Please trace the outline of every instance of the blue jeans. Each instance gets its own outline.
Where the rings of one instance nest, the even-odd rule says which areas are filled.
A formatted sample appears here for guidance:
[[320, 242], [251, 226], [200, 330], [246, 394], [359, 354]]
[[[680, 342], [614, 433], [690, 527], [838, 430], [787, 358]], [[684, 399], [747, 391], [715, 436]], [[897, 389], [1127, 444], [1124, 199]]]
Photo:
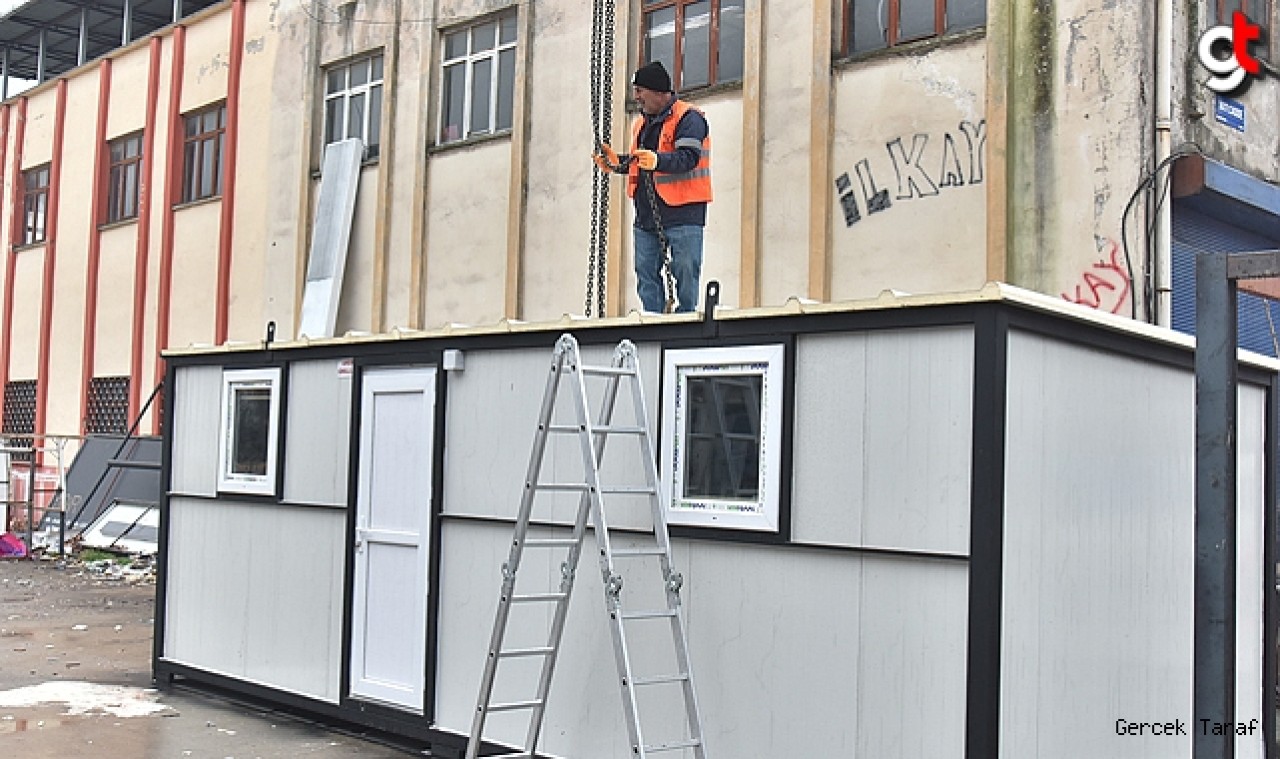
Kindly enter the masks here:
[[[697, 307], [699, 296], [699, 284], [703, 255], [703, 226], [683, 225], [664, 229], [672, 255], [671, 272], [676, 280], [677, 312], [693, 312]], [[637, 278], [637, 291], [645, 311], [660, 313], [665, 311], [666, 296], [662, 273], [663, 254], [658, 234], [633, 226], [635, 271]]]

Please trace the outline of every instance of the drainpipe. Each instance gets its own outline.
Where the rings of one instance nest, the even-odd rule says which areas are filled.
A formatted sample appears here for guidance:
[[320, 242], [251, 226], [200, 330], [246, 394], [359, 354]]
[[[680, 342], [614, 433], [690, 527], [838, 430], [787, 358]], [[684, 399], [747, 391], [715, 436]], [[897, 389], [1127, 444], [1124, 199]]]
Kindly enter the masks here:
[[[1157, 0], [1155, 84], [1155, 166], [1161, 167], [1172, 153], [1172, 69], [1173, 27], [1173, 0]], [[1153, 318], [1156, 326], [1171, 326], [1171, 280], [1172, 222], [1171, 193], [1163, 192], [1164, 183], [1157, 178], [1154, 187], [1158, 205], [1153, 244], [1155, 255], [1155, 313], [1145, 316], [1150, 322]], [[1170, 175], [1172, 166], [1165, 166], [1163, 170], [1166, 180]]]

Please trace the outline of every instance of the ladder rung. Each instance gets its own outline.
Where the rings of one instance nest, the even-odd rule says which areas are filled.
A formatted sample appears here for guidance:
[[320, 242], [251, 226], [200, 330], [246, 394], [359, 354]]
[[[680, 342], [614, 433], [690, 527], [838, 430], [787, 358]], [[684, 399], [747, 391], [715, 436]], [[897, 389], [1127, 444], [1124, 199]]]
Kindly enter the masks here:
[[491, 712], [515, 711], [517, 710], [538, 708], [543, 705], [543, 700], [536, 700], [493, 704], [486, 707], [486, 711]]
[[612, 554], [615, 557], [652, 556], [661, 556], [667, 552], [661, 547], [648, 547], [646, 548], [613, 549]]
[[620, 616], [624, 620], [637, 620], [644, 619], [667, 618], [675, 616], [675, 612], [670, 610], [662, 610], [660, 611], [651, 611], [624, 613]]
[[[646, 428], [635, 426], [624, 426], [599, 425], [591, 427], [593, 434], [628, 434], [637, 435], [646, 433]], [[576, 434], [584, 431], [583, 427], [579, 425], [548, 425], [547, 430], [554, 433], [571, 433]]]
[[672, 751], [687, 748], [695, 748], [702, 745], [700, 740], [696, 739], [690, 739], [690, 740], [668, 743], [648, 745], [644, 746], [645, 751], [650, 753]]
[[566, 598], [567, 594], [559, 591], [554, 593], [543, 593], [533, 594], [515, 595], [510, 598], [511, 603], [527, 603], [557, 601]]
[[589, 489], [589, 485], [585, 483], [551, 482], [549, 483], [538, 483], [532, 486], [536, 489], [552, 491], [584, 491]]
[[525, 548], [545, 548], [568, 547], [577, 546], [578, 540], [571, 538], [565, 538], [563, 539], [526, 539], [523, 544]]
[[633, 685], [640, 686], [680, 682], [688, 681], [689, 677], [686, 673], [638, 678], [632, 678]]
[[656, 489], [646, 486], [635, 486], [631, 487], [614, 487], [602, 488], [601, 491], [604, 494], [643, 495], [651, 495], [656, 493]]
[[605, 366], [588, 366], [584, 365], [579, 368], [583, 374], [587, 374], [609, 376], [636, 376], [636, 371], [634, 368]]
[[555, 649], [551, 647], [538, 647], [536, 648], [510, 649], [501, 651], [497, 654], [499, 658], [506, 658], [525, 657], [547, 655], [554, 653]]

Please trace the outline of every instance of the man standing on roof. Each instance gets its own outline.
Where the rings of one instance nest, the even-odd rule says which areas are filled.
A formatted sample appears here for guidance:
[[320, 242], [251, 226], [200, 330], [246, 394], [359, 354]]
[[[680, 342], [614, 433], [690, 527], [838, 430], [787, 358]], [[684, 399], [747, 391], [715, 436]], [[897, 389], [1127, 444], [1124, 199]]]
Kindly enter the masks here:
[[712, 199], [709, 128], [702, 111], [675, 96], [667, 70], [656, 60], [636, 70], [632, 80], [632, 94], [641, 112], [632, 125], [632, 153], [619, 156], [605, 143], [593, 158], [601, 170], [628, 174], [627, 193], [635, 201], [634, 254], [638, 294], [646, 312], [668, 311], [663, 282], [664, 238], [671, 251], [670, 271], [676, 280], [677, 312], [691, 312], [697, 308], [707, 206]]

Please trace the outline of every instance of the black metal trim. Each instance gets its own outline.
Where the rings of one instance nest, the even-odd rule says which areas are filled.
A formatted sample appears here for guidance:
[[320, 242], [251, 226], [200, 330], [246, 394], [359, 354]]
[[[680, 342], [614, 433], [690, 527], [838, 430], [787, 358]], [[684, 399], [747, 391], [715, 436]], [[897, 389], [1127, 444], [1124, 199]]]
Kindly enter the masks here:
[[446, 438], [448, 373], [442, 367], [442, 362], [436, 369], [434, 436], [432, 452], [432, 486], [429, 552], [427, 613], [425, 667], [424, 716], [431, 725], [435, 723], [437, 690], [435, 675], [438, 671], [439, 651], [439, 636], [441, 605], [441, 583], [443, 540], [443, 520], [444, 459]]
[[352, 694], [350, 677], [355, 583], [355, 536], [358, 516], [360, 437], [363, 408], [363, 388], [365, 373], [369, 369], [428, 368], [435, 372], [435, 385], [433, 389], [432, 493], [429, 507], [432, 511], [429, 527], [431, 534], [427, 536], [429, 556], [424, 647], [424, 684], [422, 713], [413, 717], [427, 724], [434, 724], [436, 688], [435, 676], [438, 653], [440, 555], [442, 546], [438, 521], [442, 510], [444, 421], [445, 417], [445, 385], [442, 349], [385, 356], [381, 361], [370, 357], [353, 358], [351, 421], [348, 462], [348, 496], [345, 557], [340, 686], [340, 703], [343, 708], [376, 714], [399, 715], [402, 711]]
[[156, 561], [156, 595], [153, 615], [152, 680], [160, 682], [160, 663], [164, 653], [164, 647], [167, 610], [167, 573], [169, 552], [170, 502], [171, 497], [173, 445], [173, 426], [175, 399], [176, 371], [174, 364], [166, 362], [163, 386], [167, 389], [162, 396], [163, 409], [161, 422], [161, 461], [159, 507], [159, 518]]
[[1277, 502], [1280, 455], [1280, 442], [1276, 439], [1280, 429], [1280, 376], [1273, 376], [1269, 387], [1265, 426], [1263, 527], [1264, 531], [1262, 580], [1264, 584], [1262, 618], [1263, 622], [1262, 679], [1262, 721], [1264, 741], [1264, 758], [1273, 759], [1277, 756], [1277, 646], [1280, 642], [1277, 638], [1280, 615], [1277, 608]]
[[1000, 756], [1000, 727], [1004, 511], [1005, 423], [1007, 397], [1007, 360], [1009, 321], [1004, 308], [984, 308], [975, 322], [974, 347], [973, 418], [968, 609], [965, 759], [989, 759]]
[[368, 708], [353, 708], [203, 670], [197, 667], [170, 661], [159, 661], [156, 666], [168, 683], [184, 687], [186, 681], [199, 684], [201, 691], [213, 691], [224, 697], [242, 701], [255, 706], [282, 707], [291, 714], [315, 719], [330, 727], [350, 726], [374, 731], [382, 741], [408, 748], [418, 749], [429, 746], [443, 738], [448, 743], [447, 736], [431, 728], [415, 715], [390, 709]]
[[706, 319], [703, 336], [659, 343], [658, 374], [658, 392], [655, 400], [657, 427], [654, 433], [656, 464], [661, 475], [666, 438], [663, 427], [666, 372], [666, 358], [668, 351], [719, 347], [767, 347], [780, 344], [783, 350], [782, 395], [782, 419], [779, 441], [778, 528], [773, 530], [685, 525], [668, 525], [669, 536], [677, 538], [714, 538], [722, 541], [761, 544], [784, 544], [790, 541], [791, 529], [793, 444], [793, 429], [795, 414], [795, 373], [797, 333], [769, 333], [765, 335], [742, 334], [727, 337], [714, 334], [721, 323]]

